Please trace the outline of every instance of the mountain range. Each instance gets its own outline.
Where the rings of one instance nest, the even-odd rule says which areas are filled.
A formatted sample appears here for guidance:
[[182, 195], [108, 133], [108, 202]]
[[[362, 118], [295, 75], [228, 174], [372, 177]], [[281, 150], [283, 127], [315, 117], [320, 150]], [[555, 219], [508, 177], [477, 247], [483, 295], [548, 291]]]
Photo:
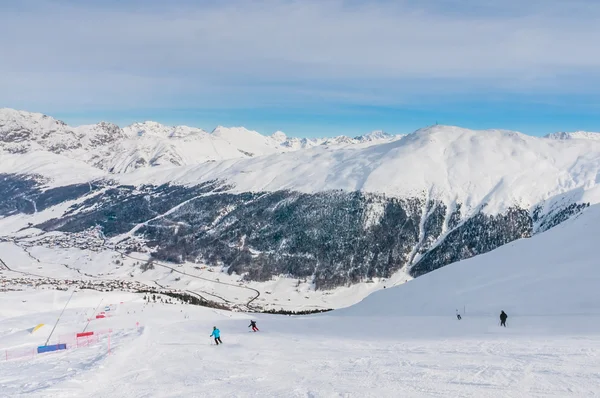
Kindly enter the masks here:
[[538, 138], [507, 130], [478, 131], [443, 125], [425, 127], [405, 136], [390, 136], [380, 131], [356, 138], [292, 139], [279, 132], [267, 137], [245, 129], [219, 127], [210, 133], [189, 127], [166, 127], [150, 121], [122, 128], [108, 123], [73, 128], [47, 116], [9, 110], [0, 111], [0, 229], [5, 236], [17, 237], [25, 233], [102, 236], [107, 246], [151, 253], [155, 259], [175, 263], [199, 263], [221, 267], [250, 281], [269, 281], [274, 275], [311, 281], [316, 289], [324, 290], [365, 282], [383, 283], [387, 280], [416, 277], [462, 259], [485, 253], [505, 244], [541, 233], [580, 213], [585, 208], [600, 201], [600, 141], [595, 133], [560, 133]]
[[289, 137], [279, 131], [268, 137], [242, 127], [227, 128], [219, 125], [210, 133], [198, 128], [183, 126], [166, 126], [156, 122], [149, 121], [133, 124], [123, 128], [111, 123], [101, 122], [97, 124], [72, 127], [61, 121], [42, 114], [5, 109], [0, 109], [0, 150], [9, 153], [24, 153], [36, 151], [46, 151], [83, 161], [94, 167], [113, 173], [126, 173], [139, 168], [168, 165], [179, 166], [228, 159], [253, 157], [267, 154], [287, 152], [319, 146], [367, 145], [380, 142], [389, 142], [403, 137], [390, 135], [382, 131], [374, 131], [368, 134], [352, 138], [344, 136], [329, 138], [299, 138]]

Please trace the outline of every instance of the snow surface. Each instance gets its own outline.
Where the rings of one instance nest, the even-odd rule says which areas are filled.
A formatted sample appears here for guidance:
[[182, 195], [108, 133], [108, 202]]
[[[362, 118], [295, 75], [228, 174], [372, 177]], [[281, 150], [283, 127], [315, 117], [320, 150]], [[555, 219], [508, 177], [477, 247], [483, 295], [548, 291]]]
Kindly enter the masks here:
[[[502, 246], [493, 251], [451, 264], [415, 279], [396, 289], [386, 289], [374, 293], [358, 304], [338, 312], [355, 316], [383, 316], [391, 313], [404, 316], [427, 315], [431, 316], [447, 314], [465, 306], [468, 314], [479, 316], [493, 315], [502, 309], [516, 316], [547, 316], [600, 315], [600, 272], [598, 268], [597, 244], [600, 233], [600, 204], [586, 209], [583, 213], [543, 233], [538, 234], [531, 238], [518, 240]], [[428, 298], [423, 292], [434, 292]]]
[[47, 180], [47, 186], [60, 186], [88, 182], [107, 177], [106, 173], [83, 162], [45, 151], [37, 151], [23, 154], [12, 154], [0, 153], [0, 173], [12, 173], [36, 176], [40, 176]]
[[[57, 337], [81, 331], [98, 302], [118, 303], [113, 317], [91, 322], [90, 330], [112, 329], [110, 354], [106, 337], [87, 347], [9, 360], [0, 360], [0, 387], [6, 396], [59, 397], [172, 397], [179, 396], [202, 397], [405, 397], [457, 396], [464, 397], [576, 397], [600, 395], [600, 296], [596, 241], [600, 231], [600, 206], [592, 206], [580, 216], [544, 233], [505, 246], [481, 256], [444, 267], [401, 286], [373, 294], [355, 306], [324, 314], [302, 317], [271, 316], [220, 311], [183, 305], [144, 304], [140, 297], [129, 293], [77, 291], [57, 330]], [[22, 352], [44, 342], [51, 330], [46, 327], [32, 334], [28, 330], [39, 323], [52, 324], [71, 292], [27, 290], [0, 294], [0, 352]], [[209, 337], [213, 324], [221, 329], [224, 346], [213, 346]], [[498, 314], [502, 308], [508, 313], [508, 328], [498, 327]], [[251, 318], [257, 320], [261, 332], [251, 333], [247, 327]], [[455, 320], [455, 308], [464, 314], [462, 321]]]

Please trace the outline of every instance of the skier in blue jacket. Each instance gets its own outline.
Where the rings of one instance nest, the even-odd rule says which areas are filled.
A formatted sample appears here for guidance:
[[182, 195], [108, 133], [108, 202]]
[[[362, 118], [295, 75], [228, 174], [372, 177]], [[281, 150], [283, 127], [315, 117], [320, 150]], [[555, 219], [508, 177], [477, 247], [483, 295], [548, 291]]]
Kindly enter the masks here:
[[212, 334], [208, 337], [214, 337], [214, 338], [216, 345], [222, 344], [222, 342], [220, 336], [220, 330], [215, 326], [214, 325], [213, 330]]

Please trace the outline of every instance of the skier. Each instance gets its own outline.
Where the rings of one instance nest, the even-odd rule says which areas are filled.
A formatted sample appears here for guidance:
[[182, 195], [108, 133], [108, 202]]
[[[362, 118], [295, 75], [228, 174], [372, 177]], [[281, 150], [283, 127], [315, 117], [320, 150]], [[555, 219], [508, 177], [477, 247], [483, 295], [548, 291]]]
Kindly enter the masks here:
[[456, 315], [458, 320], [461, 320], [462, 318], [457, 309], [456, 311]]
[[223, 344], [220, 337], [220, 330], [215, 326], [214, 325], [213, 330], [212, 334], [208, 337], [214, 337], [214, 338], [216, 345]]
[[500, 326], [502, 326], [506, 327], [507, 314], [502, 310], [500, 316], [500, 320], [501, 322]]
[[251, 322], [249, 326], [247, 327], [252, 327], [252, 331], [255, 332], [259, 331], [259, 330], [256, 325], [256, 321], [252, 320], [251, 321]]

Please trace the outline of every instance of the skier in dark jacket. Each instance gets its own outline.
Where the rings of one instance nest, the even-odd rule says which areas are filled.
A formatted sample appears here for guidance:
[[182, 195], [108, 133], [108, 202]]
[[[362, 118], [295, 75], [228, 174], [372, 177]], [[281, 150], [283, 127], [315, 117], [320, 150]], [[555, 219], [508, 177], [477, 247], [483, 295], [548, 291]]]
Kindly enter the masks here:
[[256, 321], [252, 320], [251, 321], [251, 322], [249, 326], [247, 327], [252, 327], [252, 331], [255, 332], [260, 330], [257, 328]]
[[456, 311], [456, 315], [458, 320], [461, 320], [462, 318], [459, 312], [458, 311], [457, 309]]
[[500, 316], [501, 326], [507, 327], [506, 326], [507, 314], [502, 310]]

